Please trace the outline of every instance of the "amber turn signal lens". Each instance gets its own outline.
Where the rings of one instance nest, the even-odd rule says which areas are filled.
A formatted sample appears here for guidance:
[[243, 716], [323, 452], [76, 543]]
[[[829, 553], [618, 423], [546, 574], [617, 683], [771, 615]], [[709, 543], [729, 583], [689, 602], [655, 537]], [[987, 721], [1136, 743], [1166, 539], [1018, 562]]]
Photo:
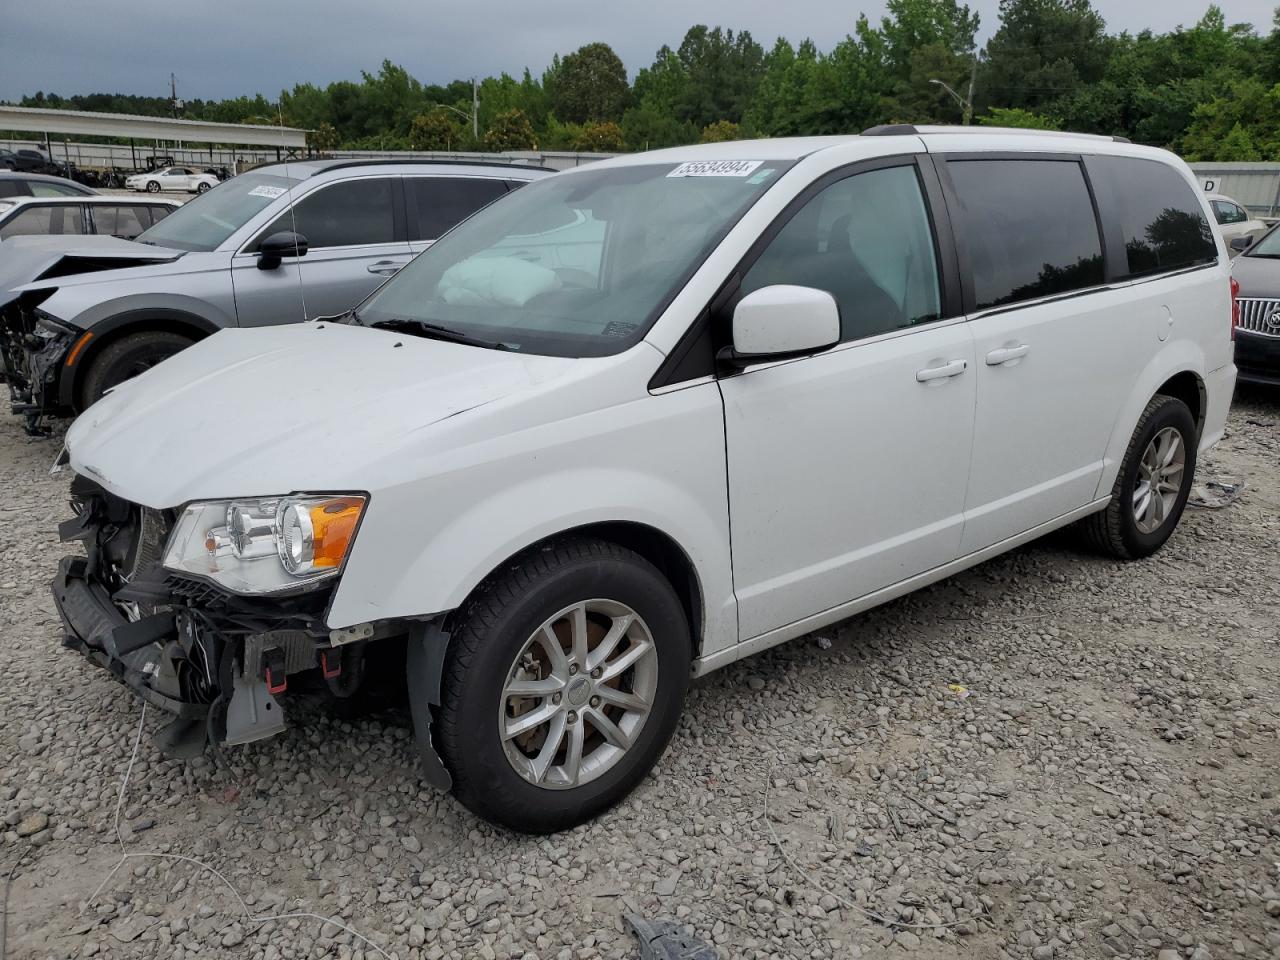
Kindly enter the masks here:
[[364, 500], [360, 498], [343, 497], [332, 499], [311, 507], [309, 513], [313, 534], [313, 565], [318, 568], [334, 568], [340, 565], [346, 553], [364, 506]]

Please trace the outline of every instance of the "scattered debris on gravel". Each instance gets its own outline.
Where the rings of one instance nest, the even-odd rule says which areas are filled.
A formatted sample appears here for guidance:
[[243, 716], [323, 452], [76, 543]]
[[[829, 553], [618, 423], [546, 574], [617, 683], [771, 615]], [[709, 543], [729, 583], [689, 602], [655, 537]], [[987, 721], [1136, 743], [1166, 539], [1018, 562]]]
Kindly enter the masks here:
[[[15, 418], [0, 421], [0, 641], [0, 883], [9, 873], [7, 958], [334, 958], [584, 960], [638, 956], [628, 916], [670, 919], [733, 960], [894, 956], [1050, 958], [1280, 958], [1280, 393], [1238, 398], [1224, 442], [1201, 464], [1200, 477], [1245, 480], [1244, 494], [1223, 510], [1189, 510], [1169, 547], [1149, 561], [1126, 565], [1079, 552], [1065, 535], [1035, 544], [887, 606], [694, 683], [677, 736], [654, 776], [608, 816], [547, 839], [510, 835], [479, 821], [420, 782], [403, 700], [362, 718], [343, 719], [312, 700], [290, 703], [295, 724], [285, 737], [188, 761], [163, 760], [149, 740], [158, 718], [149, 715], [116, 822], [118, 792], [138, 731], [141, 703], [59, 643], [60, 630], [47, 585], [63, 552], [54, 528], [65, 515], [66, 476], [47, 475], [59, 442], [27, 442]], [[116, 871], [123, 847], [164, 857], [129, 859]], [[322, 915], [267, 922], [249, 918], [284, 913]]]

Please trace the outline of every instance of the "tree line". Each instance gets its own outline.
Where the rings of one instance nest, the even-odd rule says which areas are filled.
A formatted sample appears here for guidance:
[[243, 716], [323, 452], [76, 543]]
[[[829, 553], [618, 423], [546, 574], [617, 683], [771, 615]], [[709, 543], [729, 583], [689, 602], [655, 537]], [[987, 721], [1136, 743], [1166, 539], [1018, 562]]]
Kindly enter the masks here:
[[[767, 50], [748, 31], [693, 25], [676, 48], [665, 46], [630, 81], [625, 65], [607, 43], [596, 42], [554, 59], [539, 77], [526, 68], [519, 79], [508, 73], [478, 81], [478, 132], [472, 129], [472, 80], [426, 85], [389, 60], [357, 81], [296, 85], [272, 102], [263, 96], [187, 101], [181, 116], [223, 122], [278, 123], [307, 128], [316, 149], [516, 150], [537, 148], [613, 152], [738, 138], [853, 133], [881, 123], [975, 123], [1100, 133], [1173, 149], [1192, 161], [1272, 160], [1280, 158], [1280, 9], [1270, 34], [1261, 35], [1249, 24], [1228, 24], [1221, 9], [1213, 4], [1196, 24], [1165, 32], [1111, 33], [1089, 0], [1000, 0], [998, 27], [983, 49], [978, 49], [979, 16], [957, 0], [892, 0], [878, 24], [861, 15], [849, 35], [824, 52], [811, 39], [795, 44], [781, 37]], [[168, 98], [100, 94], [66, 97], [41, 92], [24, 98], [19, 105], [169, 116], [174, 110]]]

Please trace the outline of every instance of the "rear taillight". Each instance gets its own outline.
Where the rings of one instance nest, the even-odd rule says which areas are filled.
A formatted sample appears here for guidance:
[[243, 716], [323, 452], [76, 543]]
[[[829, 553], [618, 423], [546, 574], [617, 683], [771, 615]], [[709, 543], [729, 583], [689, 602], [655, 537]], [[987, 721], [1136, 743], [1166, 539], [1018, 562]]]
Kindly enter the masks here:
[[1240, 323], [1240, 305], [1239, 300], [1240, 286], [1238, 281], [1233, 276], [1230, 280], [1231, 310], [1231, 328], [1230, 335], [1233, 342], [1236, 337], [1236, 330]]

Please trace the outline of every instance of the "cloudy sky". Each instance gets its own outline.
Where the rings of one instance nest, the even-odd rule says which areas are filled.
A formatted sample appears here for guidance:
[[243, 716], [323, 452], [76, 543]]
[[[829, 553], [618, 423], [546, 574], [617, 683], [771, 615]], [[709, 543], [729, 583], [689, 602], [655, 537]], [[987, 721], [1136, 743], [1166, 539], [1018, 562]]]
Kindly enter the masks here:
[[[311, 0], [289, 3], [254, 0], [60, 0], [49, 5], [16, 1], [7, 6], [0, 41], [0, 99], [13, 100], [41, 89], [64, 94], [103, 92], [167, 95], [170, 71], [177, 73], [180, 97], [219, 98], [261, 92], [274, 99], [279, 90], [305, 80], [321, 85], [340, 79], [358, 79], [361, 69], [375, 70], [384, 57], [401, 64], [423, 82], [443, 82], [459, 77], [521, 71], [527, 65], [539, 74], [553, 55], [599, 39], [613, 45], [633, 76], [664, 42], [674, 47], [694, 21], [748, 30], [767, 47], [780, 35], [795, 41], [811, 36], [824, 51], [851, 31], [860, 11], [876, 19], [884, 12], [883, 0], [834, 3], [829, 0], [701, 0], [697, 4], [681, 0], [470, 0], [460, 3], [402, 0]], [[1199, 20], [1208, 0], [1093, 0], [1113, 32], [1150, 28], [1161, 31]], [[1228, 22], [1248, 22], [1269, 31], [1274, 0], [1222, 0]], [[983, 39], [996, 28], [998, 0], [968, 0], [981, 15]]]

